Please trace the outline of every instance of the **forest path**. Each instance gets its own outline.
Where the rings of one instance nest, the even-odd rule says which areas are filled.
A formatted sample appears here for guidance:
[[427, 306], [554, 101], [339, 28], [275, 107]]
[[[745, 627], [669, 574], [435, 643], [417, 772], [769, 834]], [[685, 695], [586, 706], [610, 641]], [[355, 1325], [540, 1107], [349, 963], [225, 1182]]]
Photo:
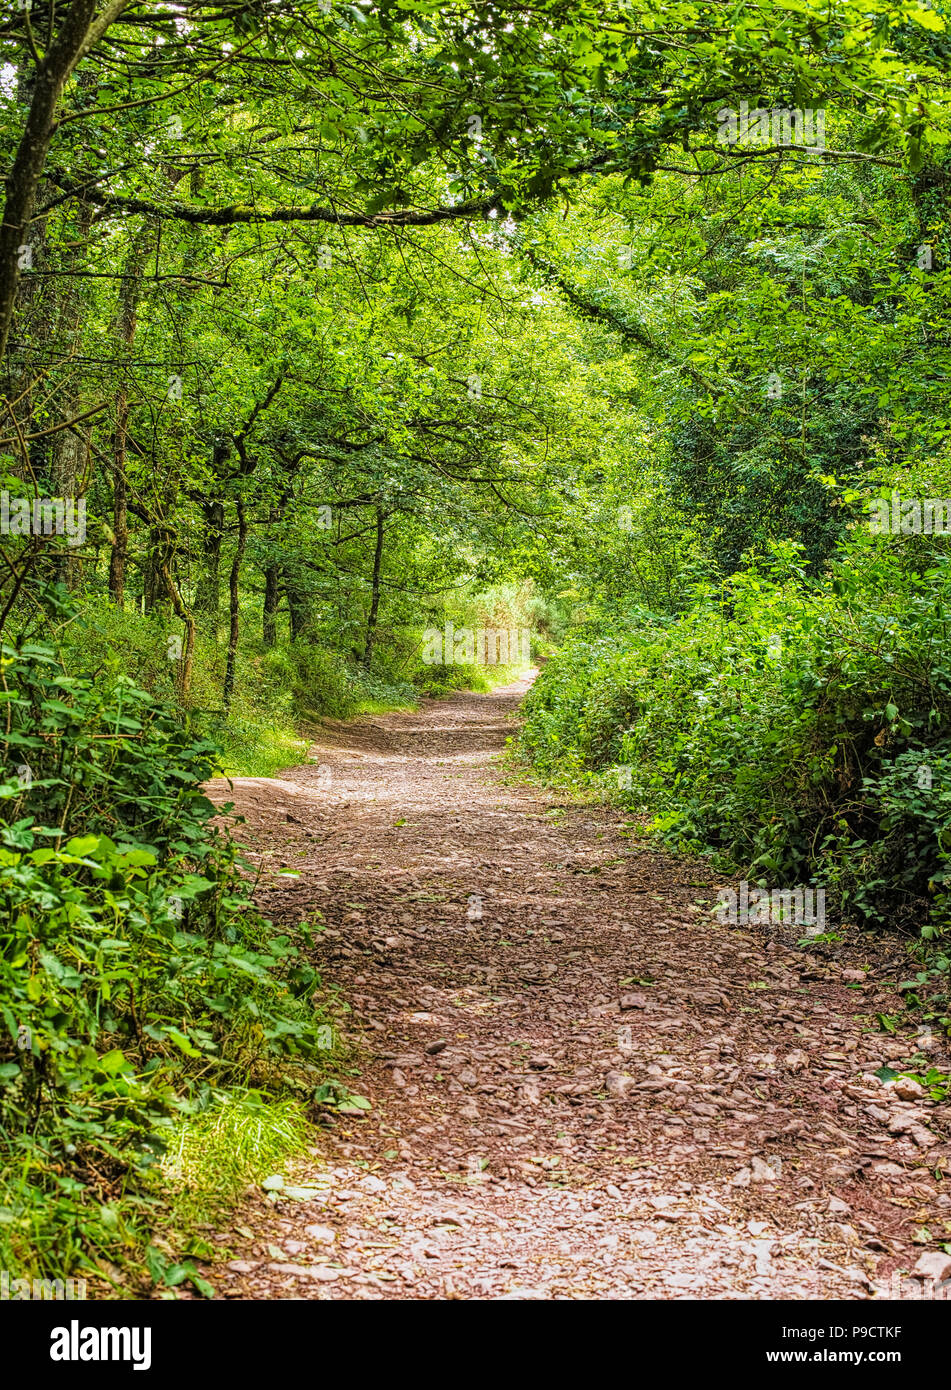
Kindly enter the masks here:
[[290, 866], [300, 879], [271, 879], [257, 899], [274, 921], [299, 921], [318, 908], [327, 922], [315, 954], [325, 980], [350, 1003], [365, 1048], [355, 1088], [374, 1103], [366, 1117], [340, 1116], [316, 1130], [312, 1160], [297, 1165], [284, 1192], [252, 1195], [221, 1237], [238, 1258], [206, 1270], [222, 1298], [868, 1298], [897, 1271], [910, 1271], [925, 1247], [911, 1243], [916, 1227], [928, 1225], [932, 1249], [951, 1236], [951, 1201], [934, 1168], [950, 1168], [946, 1109], [896, 1095], [866, 1073], [915, 1049], [868, 1027], [874, 1013], [897, 1008], [892, 982], [909, 968], [896, 943], [859, 973], [853, 961], [798, 949], [791, 932], [718, 925], [708, 913], [720, 880], [711, 870], [630, 839], [617, 807], [566, 804], [557, 793], [500, 780], [498, 760], [527, 680], [486, 695], [462, 694], [403, 713], [326, 726], [314, 761], [279, 778], [213, 784], [212, 794], [247, 816], [240, 837], [272, 867]]

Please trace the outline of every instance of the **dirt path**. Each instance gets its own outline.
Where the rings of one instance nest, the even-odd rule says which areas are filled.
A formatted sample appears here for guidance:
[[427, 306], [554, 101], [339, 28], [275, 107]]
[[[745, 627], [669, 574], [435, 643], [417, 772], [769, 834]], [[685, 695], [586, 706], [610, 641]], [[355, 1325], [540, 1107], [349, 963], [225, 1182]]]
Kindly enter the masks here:
[[352, 1006], [368, 1059], [354, 1087], [374, 1102], [367, 1118], [339, 1117], [315, 1134], [314, 1160], [288, 1178], [292, 1193], [255, 1195], [222, 1237], [238, 1258], [207, 1271], [222, 1298], [861, 1298], [897, 1292], [894, 1278], [930, 1250], [940, 1279], [939, 1243], [951, 1240], [951, 1185], [934, 1174], [951, 1168], [947, 1108], [897, 1094], [868, 1073], [915, 1047], [877, 1031], [872, 1016], [901, 1007], [885, 981], [904, 978], [908, 963], [896, 943], [859, 956], [808, 954], [777, 930], [720, 926], [708, 914], [719, 880], [709, 869], [657, 852], [622, 834], [616, 808], [564, 806], [554, 794], [502, 782], [497, 764], [525, 682], [485, 696], [463, 695], [400, 714], [329, 728], [314, 762], [274, 780], [249, 780], [214, 789], [247, 816], [247, 842], [302, 875], [261, 893], [262, 907], [277, 920], [299, 920], [317, 907], [326, 917], [318, 964]]

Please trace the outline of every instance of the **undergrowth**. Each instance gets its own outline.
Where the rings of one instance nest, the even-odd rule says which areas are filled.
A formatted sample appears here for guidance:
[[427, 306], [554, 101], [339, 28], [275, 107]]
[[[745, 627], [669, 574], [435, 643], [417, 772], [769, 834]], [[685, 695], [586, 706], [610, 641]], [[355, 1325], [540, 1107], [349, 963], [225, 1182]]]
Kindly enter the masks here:
[[[793, 544], [775, 545], [770, 558], [718, 584], [696, 584], [688, 607], [674, 616], [634, 609], [602, 611], [575, 632], [548, 664], [526, 700], [521, 750], [544, 776], [571, 785], [597, 784], [631, 811], [649, 816], [652, 833], [674, 848], [710, 855], [715, 865], [765, 887], [823, 886], [830, 909], [846, 920], [938, 944], [951, 926], [951, 668], [948, 664], [951, 573], [947, 557], [857, 535], [829, 575], [813, 580], [799, 566]], [[932, 1014], [946, 1028], [951, 1010], [947, 957], [931, 951], [929, 995]]]
[[115, 666], [67, 661], [55, 643], [25, 636], [2, 647], [0, 882], [0, 1264], [14, 1275], [61, 1277], [78, 1273], [121, 1283], [141, 1272], [160, 1198], [155, 1179], [172, 1136], [220, 1106], [222, 1092], [259, 1088], [275, 1097], [292, 1076], [305, 1094], [314, 1093], [325, 1080], [327, 1053], [323, 986], [307, 955], [309, 928], [279, 932], [250, 906], [251, 871], [230, 839], [211, 824], [216, 810], [201, 791], [221, 751], [168, 704], [138, 687]]

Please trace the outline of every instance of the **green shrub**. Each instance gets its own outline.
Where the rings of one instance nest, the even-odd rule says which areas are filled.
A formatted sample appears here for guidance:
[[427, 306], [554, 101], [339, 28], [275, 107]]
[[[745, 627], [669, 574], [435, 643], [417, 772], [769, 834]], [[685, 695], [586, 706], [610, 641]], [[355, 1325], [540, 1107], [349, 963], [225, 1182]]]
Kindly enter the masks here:
[[688, 611], [664, 622], [641, 612], [588, 624], [550, 661], [528, 698], [522, 747], [540, 769], [566, 779], [597, 779], [634, 810], [650, 812], [655, 830], [673, 845], [715, 854], [719, 863], [777, 887], [812, 882], [826, 887], [838, 908], [864, 922], [937, 932], [948, 920], [948, 900], [943, 885], [951, 848], [951, 664], [948, 659], [951, 571], [941, 555], [922, 569], [919, 556], [898, 543], [879, 545], [857, 537], [829, 577], [813, 582], [798, 567], [793, 546], [777, 547], [773, 561], [735, 575], [720, 587], [700, 586]]
[[134, 1224], [147, 1220], [148, 1176], [178, 1118], [210, 1104], [213, 1086], [269, 1082], [279, 1059], [290, 1059], [317, 1084], [321, 1036], [311, 997], [319, 983], [300, 946], [252, 911], [233, 843], [209, 824], [216, 811], [201, 790], [221, 751], [180, 721], [175, 710], [120, 676], [75, 674], [50, 644], [34, 642], [2, 647], [3, 772], [0, 793], [6, 812], [0, 822], [0, 1256], [7, 1269], [50, 1274], [128, 1253]]

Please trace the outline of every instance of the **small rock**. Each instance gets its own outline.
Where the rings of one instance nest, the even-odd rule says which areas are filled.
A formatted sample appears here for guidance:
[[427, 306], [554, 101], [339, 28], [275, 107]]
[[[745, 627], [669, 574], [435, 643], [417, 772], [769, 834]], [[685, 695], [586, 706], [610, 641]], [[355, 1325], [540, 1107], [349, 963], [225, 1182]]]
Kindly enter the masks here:
[[304, 1233], [308, 1236], [310, 1240], [318, 1244], [332, 1244], [336, 1239], [336, 1232], [331, 1228], [317, 1224], [313, 1224], [306, 1227]]
[[448, 1045], [446, 1040], [438, 1040], [428, 1045], [425, 1049], [426, 1053], [430, 1055], [435, 1055], [443, 1051]]
[[751, 1162], [751, 1181], [756, 1182], [768, 1182], [777, 1181], [781, 1175], [781, 1160], [775, 1157], [769, 1165], [759, 1157], [754, 1157]]
[[940, 1142], [937, 1137], [922, 1124], [918, 1115], [914, 1113], [909, 1113], [902, 1107], [902, 1113], [894, 1113], [888, 1118], [887, 1127], [890, 1133], [897, 1135], [908, 1135], [919, 1147], [926, 1148], [932, 1147]]
[[397, 1068], [404, 1072], [414, 1069], [420, 1065], [421, 1059], [417, 1054], [409, 1053], [404, 1053], [390, 1058], [384, 1062], [384, 1068], [390, 1070]]
[[620, 996], [619, 1005], [622, 1010], [641, 1009], [645, 1009], [648, 1003], [647, 998], [644, 994], [634, 993], [625, 993]]
[[795, 1049], [785, 1056], [782, 1060], [782, 1066], [787, 1070], [794, 1072], [802, 1071], [806, 1066], [808, 1062], [808, 1056], [801, 1049]]
[[887, 1084], [886, 1089], [891, 1091], [903, 1100], [910, 1100], [930, 1099], [929, 1092], [919, 1083], [907, 1077], [900, 1077]]
[[661, 1211], [675, 1204], [678, 1199], [674, 1196], [661, 1194], [661, 1195], [652, 1196], [648, 1198], [648, 1204], [656, 1210]]
[[744, 1188], [750, 1186], [751, 1180], [751, 1170], [747, 1167], [743, 1167], [737, 1172], [730, 1181], [733, 1186]]
[[829, 1212], [835, 1214], [851, 1214], [851, 1208], [848, 1204], [838, 1197], [833, 1196], [829, 1198], [828, 1209]]
[[937, 1284], [951, 1276], [951, 1256], [937, 1251], [929, 1251], [920, 1256], [912, 1272], [912, 1276], [917, 1279], [932, 1280]]

